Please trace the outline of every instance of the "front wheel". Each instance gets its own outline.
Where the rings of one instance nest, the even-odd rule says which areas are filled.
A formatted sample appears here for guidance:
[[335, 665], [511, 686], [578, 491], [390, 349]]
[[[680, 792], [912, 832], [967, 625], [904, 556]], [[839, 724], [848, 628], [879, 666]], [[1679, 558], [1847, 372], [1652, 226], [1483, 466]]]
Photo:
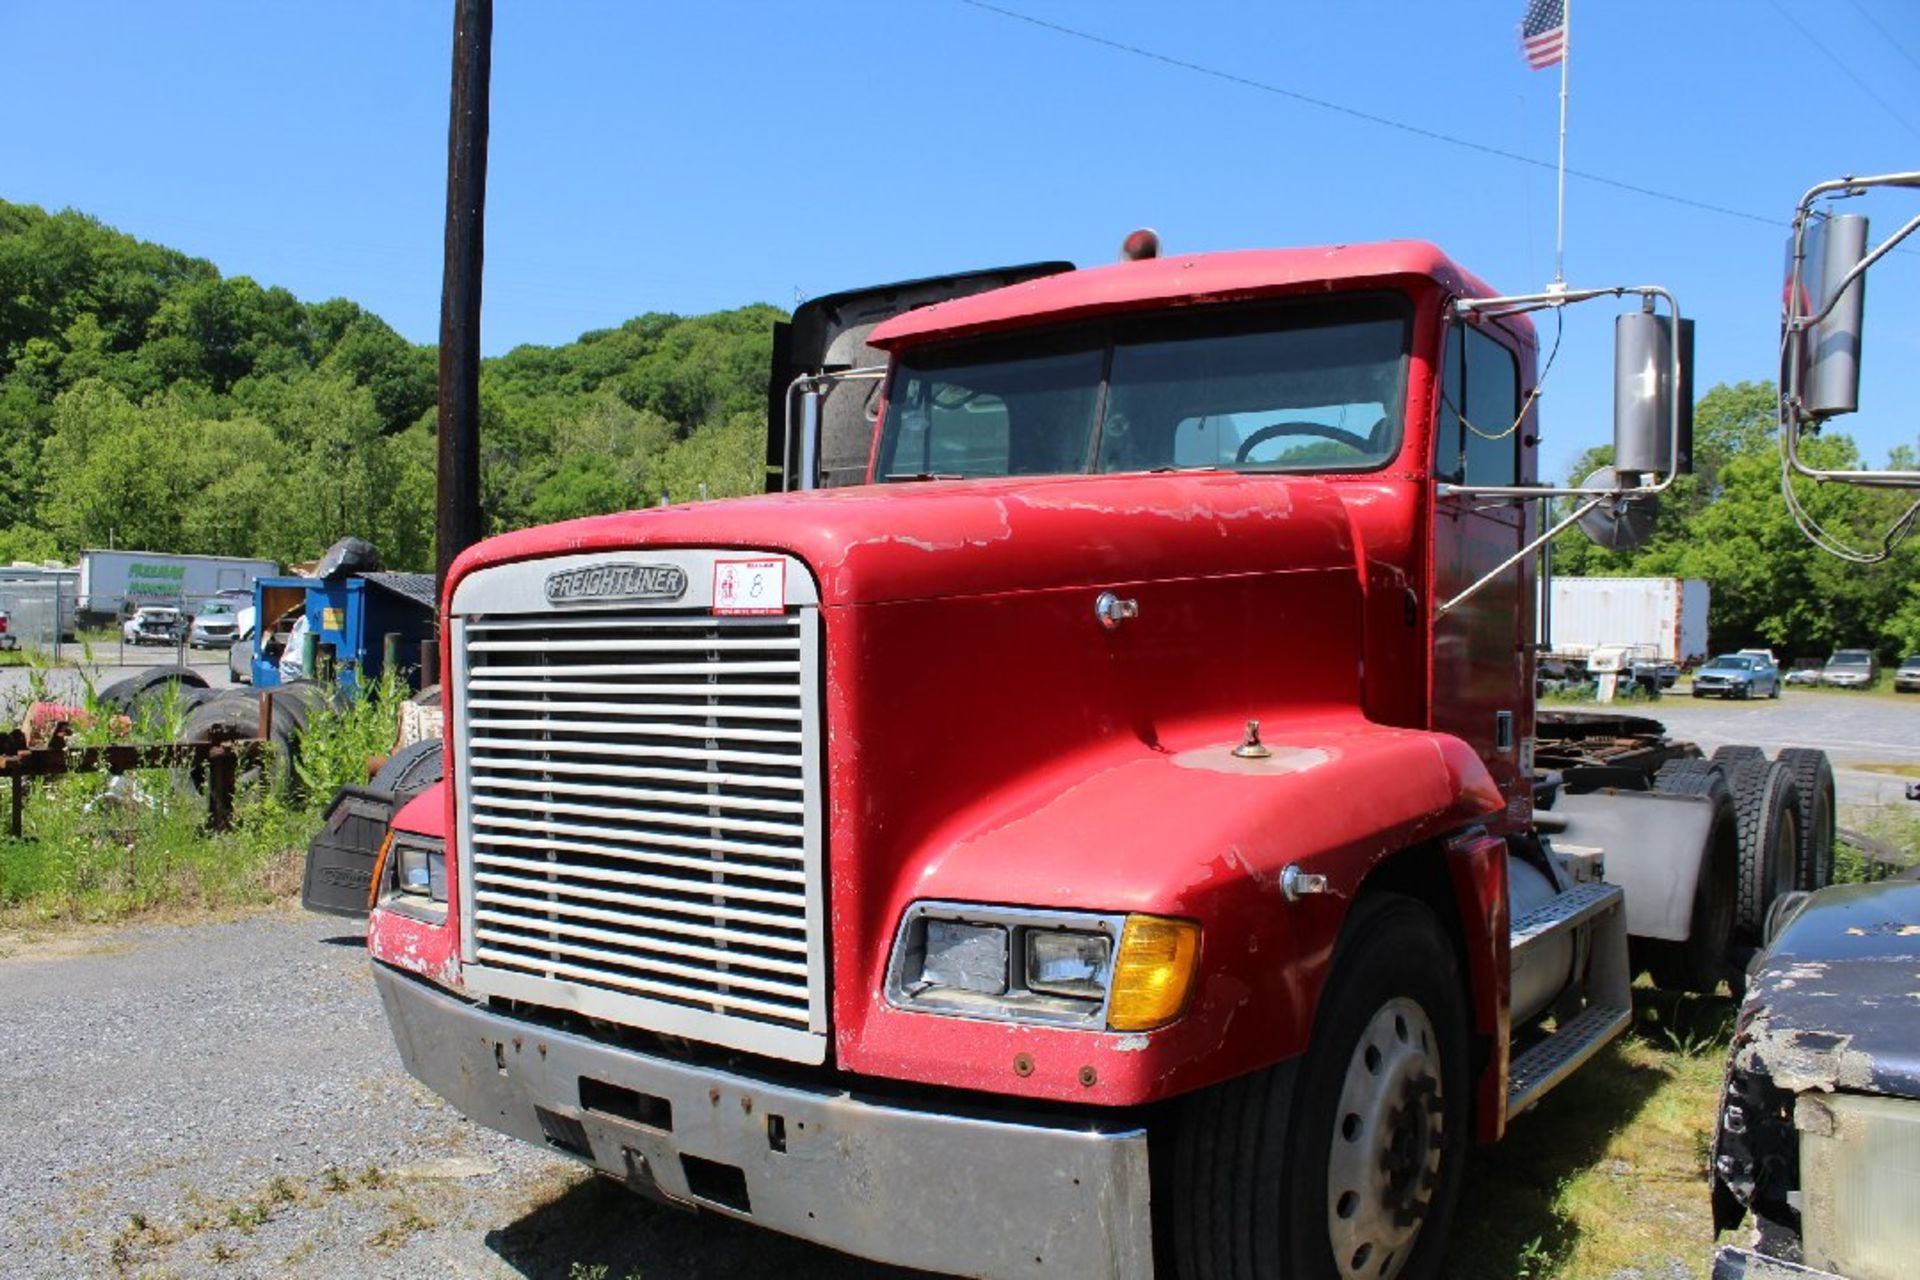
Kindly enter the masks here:
[[1175, 1271], [1186, 1280], [1367, 1277], [1371, 1280], [1437, 1277], [1459, 1191], [1468, 1135], [1468, 1019], [1456, 958], [1431, 910], [1414, 899], [1383, 893], [1358, 902], [1342, 934], [1293, 1090], [1285, 1090], [1285, 1065], [1206, 1090], [1182, 1105], [1171, 1177]]

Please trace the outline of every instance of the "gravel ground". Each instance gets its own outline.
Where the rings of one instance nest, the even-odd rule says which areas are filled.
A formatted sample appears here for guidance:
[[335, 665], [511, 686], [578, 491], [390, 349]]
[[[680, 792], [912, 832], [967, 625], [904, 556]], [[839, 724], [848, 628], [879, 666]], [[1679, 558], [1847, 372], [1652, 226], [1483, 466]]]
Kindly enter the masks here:
[[660, 1209], [536, 1149], [467, 1123], [401, 1071], [359, 941], [346, 922], [287, 911], [233, 922], [0, 941], [0, 1275], [11, 1277], [140, 1276], [588, 1277], [707, 1278], [776, 1272], [791, 1280], [848, 1276], [907, 1277], [730, 1221]]

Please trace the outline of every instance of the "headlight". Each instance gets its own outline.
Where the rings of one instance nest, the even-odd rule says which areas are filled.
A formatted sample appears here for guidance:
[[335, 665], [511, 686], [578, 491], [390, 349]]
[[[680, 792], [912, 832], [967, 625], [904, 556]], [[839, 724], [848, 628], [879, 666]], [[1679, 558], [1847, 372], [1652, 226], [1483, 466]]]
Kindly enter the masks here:
[[992, 995], [1004, 994], [1008, 985], [1008, 932], [1004, 927], [972, 925], [953, 921], [929, 920], [925, 924], [924, 955], [917, 983], [924, 988], [938, 988]]
[[428, 843], [424, 838], [396, 832], [392, 854], [395, 868], [395, 890], [404, 897], [424, 899], [440, 905], [447, 902], [444, 843]]
[[1030, 929], [1026, 936], [1026, 974], [1028, 987], [1035, 991], [1081, 999], [1099, 1000], [1102, 996], [1112, 948], [1111, 939], [1105, 935], [1061, 930]]
[[1195, 923], [1150, 916], [1037, 911], [931, 902], [910, 907], [898, 934], [888, 971], [887, 996], [895, 1006], [928, 1013], [1118, 1030], [1145, 1030], [1170, 1021], [1181, 1013], [1196, 967], [1199, 929]]
[[1838, 1093], [1826, 1096], [1802, 1095], [1797, 1102], [1795, 1123], [1799, 1133], [1803, 1252], [1808, 1264], [1863, 1280], [1879, 1280], [1912, 1274], [1912, 1260], [1920, 1251], [1920, 1216], [1913, 1211], [1920, 1198], [1920, 1101]]

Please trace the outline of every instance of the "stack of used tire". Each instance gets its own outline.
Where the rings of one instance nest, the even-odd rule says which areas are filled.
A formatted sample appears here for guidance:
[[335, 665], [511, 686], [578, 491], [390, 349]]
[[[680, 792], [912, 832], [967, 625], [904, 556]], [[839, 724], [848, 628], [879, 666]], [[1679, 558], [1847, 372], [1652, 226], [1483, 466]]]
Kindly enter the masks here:
[[169, 715], [186, 715], [214, 694], [201, 674], [186, 666], [158, 666], [101, 687], [94, 696], [103, 709], [127, 716], [132, 723], [135, 736], [144, 738], [168, 728]]
[[[266, 737], [271, 746], [269, 764], [242, 772], [239, 783], [243, 788], [263, 785], [275, 790], [294, 785], [294, 766], [300, 741], [311, 718], [321, 709], [332, 705], [341, 696], [336, 685], [312, 680], [291, 681], [272, 690], [271, 716]], [[181, 727], [181, 742], [213, 743], [250, 740], [260, 737], [262, 694], [246, 688], [211, 691], [191, 709]], [[202, 768], [182, 771], [182, 784], [197, 793], [204, 793], [206, 782]]]
[[[1784, 748], [1770, 761], [1758, 746], [1730, 745], [1717, 748], [1711, 757], [1669, 760], [1654, 777], [1655, 791], [1707, 797], [1715, 808], [1708, 842], [1710, 860], [1722, 873], [1702, 876], [1695, 896], [1693, 933], [1685, 943], [1647, 944], [1642, 958], [1660, 986], [1711, 992], [1720, 978], [1730, 979], [1737, 994], [1746, 961], [1767, 939], [1769, 914], [1798, 891], [1818, 889], [1832, 882], [1834, 863], [1835, 809], [1833, 772], [1824, 751]], [[1721, 886], [1733, 886], [1730, 901]]]

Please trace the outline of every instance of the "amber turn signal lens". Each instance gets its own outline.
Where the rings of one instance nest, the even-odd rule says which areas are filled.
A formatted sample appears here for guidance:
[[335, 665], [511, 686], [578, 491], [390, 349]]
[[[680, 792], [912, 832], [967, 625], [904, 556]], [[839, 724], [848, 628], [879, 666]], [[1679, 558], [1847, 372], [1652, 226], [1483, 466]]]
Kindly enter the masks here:
[[1200, 927], [1195, 922], [1144, 915], [1130, 915], [1126, 921], [1115, 961], [1108, 1011], [1109, 1028], [1119, 1031], [1144, 1031], [1167, 1024], [1181, 1014], [1191, 989], [1199, 951]]

